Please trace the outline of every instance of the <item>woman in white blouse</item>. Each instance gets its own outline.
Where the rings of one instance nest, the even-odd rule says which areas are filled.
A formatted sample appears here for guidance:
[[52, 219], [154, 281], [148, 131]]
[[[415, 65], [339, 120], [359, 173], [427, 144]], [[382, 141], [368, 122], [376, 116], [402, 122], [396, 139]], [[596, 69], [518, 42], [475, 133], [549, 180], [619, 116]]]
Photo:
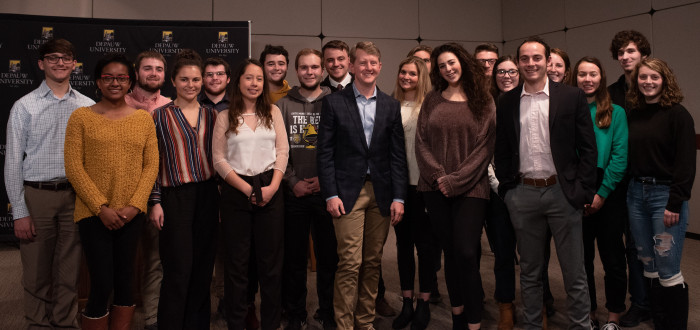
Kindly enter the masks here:
[[283, 228], [284, 204], [279, 187], [288, 159], [288, 142], [282, 116], [278, 107], [269, 103], [268, 91], [261, 64], [257, 60], [248, 59], [242, 63], [231, 81], [229, 92], [231, 108], [220, 113], [216, 121], [212, 145], [214, 166], [224, 182], [221, 188], [220, 216], [224, 233], [226, 253], [225, 278], [226, 315], [229, 329], [245, 329], [246, 299], [248, 266], [251, 244], [255, 244], [255, 259], [257, 263], [261, 290], [261, 326], [263, 330], [276, 329], [280, 326], [281, 308], [281, 277], [283, 257]]

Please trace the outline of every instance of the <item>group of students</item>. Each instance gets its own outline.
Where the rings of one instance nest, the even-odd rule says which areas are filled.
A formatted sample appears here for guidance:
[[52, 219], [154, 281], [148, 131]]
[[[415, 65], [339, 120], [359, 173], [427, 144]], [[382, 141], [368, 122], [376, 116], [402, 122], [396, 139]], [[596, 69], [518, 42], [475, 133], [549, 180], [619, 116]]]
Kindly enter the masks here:
[[[319, 50], [300, 50], [294, 62], [300, 85], [290, 88], [285, 79], [288, 54], [266, 47], [260, 61], [247, 59], [229, 76], [228, 70], [210, 75], [226, 76], [228, 108], [219, 110], [201, 101], [205, 67], [198, 53], [186, 49], [177, 54], [170, 77], [177, 97], [149, 113], [129, 105], [130, 90], [137, 80], [133, 64], [122, 54], [108, 54], [98, 61], [94, 74], [99, 100], [95, 103], [70, 88], [69, 79], [76, 52], [63, 38], [49, 41], [39, 49], [39, 65], [47, 77], [41, 87], [16, 103], [9, 118], [5, 175], [23, 260], [30, 260], [34, 241], [42, 233], [31, 218], [56, 218], [44, 210], [47, 198], [69, 201], [74, 190], [75, 206], [69, 213], [80, 234], [71, 241], [74, 251], [82, 243], [91, 279], [88, 303], [82, 314], [83, 329], [128, 329], [134, 310], [133, 283], [136, 248], [143, 222], [149, 221], [158, 231], [163, 278], [157, 317], [159, 329], [209, 329], [211, 311], [210, 292], [219, 229], [224, 250], [225, 314], [229, 329], [249, 328], [251, 282], [260, 282], [262, 329], [278, 329], [284, 309], [289, 330], [306, 326], [306, 254], [310, 231], [318, 261], [318, 318], [324, 328], [372, 329], [380, 281], [381, 255], [390, 225], [395, 226], [402, 309], [391, 325], [395, 328], [425, 329], [429, 326], [431, 292], [436, 292], [441, 250], [454, 329], [480, 329], [484, 296], [480, 275], [481, 231], [485, 227], [495, 258], [496, 300], [499, 304], [499, 329], [513, 329], [514, 319], [516, 243], [520, 258], [524, 327], [543, 328], [554, 311], [547, 276], [550, 240], [554, 238], [564, 277], [571, 328], [598, 328], [594, 272], [595, 240], [604, 266], [608, 319], [601, 328], [608, 330], [644, 320], [646, 309], [658, 330], [687, 328], [688, 290], [679, 268], [688, 215], [688, 202], [695, 172], [694, 125], [672, 71], [664, 61], [650, 57], [649, 42], [635, 30], [617, 33], [610, 49], [626, 73], [609, 88], [599, 59], [584, 56], [571, 68], [566, 53], [533, 36], [519, 46], [517, 56], [499, 56], [495, 45], [480, 45], [473, 56], [458, 43], [446, 43], [434, 49], [418, 45], [400, 63], [392, 97], [382, 93], [375, 84], [381, 69], [381, 52], [372, 42], [360, 42], [352, 48], [335, 39]], [[32, 116], [31, 97], [61, 99], [63, 122], [47, 112]], [[45, 316], [27, 315], [28, 324], [77, 325], [57, 310]], [[65, 144], [48, 147], [34, 134], [42, 119], [56, 141], [65, 137]], [[624, 317], [627, 280], [625, 259], [629, 265], [633, 307]], [[633, 275], [643, 267], [643, 296], [633, 291]], [[24, 281], [26, 310], [37, 309], [28, 281]], [[29, 175], [52, 158], [53, 172], [43, 176]], [[414, 298], [415, 248], [418, 254], [419, 292]], [[75, 315], [74, 301], [59, 305]], [[254, 281], [249, 274], [251, 267], [258, 271]], [[20, 185], [7, 180], [19, 176]]]

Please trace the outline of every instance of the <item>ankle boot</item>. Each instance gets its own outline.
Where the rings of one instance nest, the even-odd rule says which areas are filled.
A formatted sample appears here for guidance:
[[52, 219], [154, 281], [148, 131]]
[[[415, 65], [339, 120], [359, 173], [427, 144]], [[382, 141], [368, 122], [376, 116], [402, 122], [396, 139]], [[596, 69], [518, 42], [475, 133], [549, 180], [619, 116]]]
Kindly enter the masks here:
[[452, 329], [455, 330], [463, 330], [467, 328], [467, 324], [465, 315], [464, 316], [464, 313], [458, 315], [452, 314], [452, 323], [453, 321]]
[[403, 306], [401, 311], [399, 315], [393, 320], [392, 325], [392, 329], [402, 329], [406, 327], [412, 320], [414, 316], [413, 299], [411, 298], [403, 297]]
[[81, 328], [85, 330], [108, 330], [109, 312], [103, 316], [98, 318], [94, 318], [88, 317], [85, 314], [81, 313]]
[[[498, 325], [498, 330], [512, 330], [514, 326], [514, 310], [513, 303], [499, 303], [499, 307], [500, 317]], [[546, 313], [543, 314], [546, 315]]]
[[411, 330], [422, 330], [426, 329], [430, 321], [431, 317], [429, 302], [419, 298], [417, 301], [415, 312], [411, 326]]
[[687, 329], [689, 304], [689, 300], [688, 298], [689, 294], [687, 282], [670, 287], [664, 287], [663, 290], [665, 291], [667, 307], [667, 312], [663, 324], [663, 329]]
[[129, 306], [123, 306], [113, 305], [112, 308], [110, 326], [110, 330], [131, 330], [131, 323], [135, 309], [135, 305]]
[[647, 283], [649, 288], [649, 294], [650, 310], [652, 317], [655, 329], [659, 330], [664, 329], [664, 325], [666, 316], [666, 307], [667, 301], [665, 301], [664, 289], [661, 285], [658, 278], [646, 278]]

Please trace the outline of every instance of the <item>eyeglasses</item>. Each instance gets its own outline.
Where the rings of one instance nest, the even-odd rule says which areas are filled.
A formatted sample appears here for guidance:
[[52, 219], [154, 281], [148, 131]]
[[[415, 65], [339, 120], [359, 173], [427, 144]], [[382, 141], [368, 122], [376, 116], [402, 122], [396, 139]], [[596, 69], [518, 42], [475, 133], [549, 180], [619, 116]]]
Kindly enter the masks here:
[[508, 70], [500, 69], [496, 71], [496, 74], [499, 76], [504, 76], [507, 74], [510, 76], [514, 76], [518, 75], [518, 70], [514, 69], [512, 69]]
[[492, 66], [493, 65], [494, 65], [497, 60], [498, 59], [478, 59], [479, 62], [483, 65], [487, 63]]
[[69, 63], [74, 61], [74, 60], [73, 56], [68, 55], [60, 56], [51, 55], [47, 55], [42, 58], [51, 64], [57, 64], [60, 59], [64, 63]]
[[128, 75], [120, 75], [116, 76], [110, 75], [101, 75], [100, 79], [101, 79], [103, 83], [107, 84], [111, 84], [115, 79], [119, 84], [123, 84], [129, 82], [130, 78]]
[[205, 75], [206, 78], [214, 78], [214, 76], [221, 77], [225, 76], [227, 74], [223, 71], [218, 71], [220, 72], [206, 72]]

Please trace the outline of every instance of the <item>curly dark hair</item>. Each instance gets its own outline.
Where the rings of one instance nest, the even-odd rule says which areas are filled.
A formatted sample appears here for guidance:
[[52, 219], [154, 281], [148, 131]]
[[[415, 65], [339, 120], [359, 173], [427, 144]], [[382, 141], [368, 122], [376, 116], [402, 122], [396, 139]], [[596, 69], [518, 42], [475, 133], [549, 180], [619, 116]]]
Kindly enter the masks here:
[[641, 33], [635, 30], [624, 30], [617, 33], [614, 37], [611, 43], [610, 49], [612, 56], [613, 60], [618, 60], [618, 51], [622, 48], [627, 46], [630, 42], [634, 43], [641, 54], [648, 57], [651, 53], [651, 47], [649, 42], [645, 36]]
[[659, 103], [662, 107], [669, 107], [674, 104], [682, 102], [684, 97], [681, 90], [671, 69], [665, 61], [657, 58], [646, 58], [636, 65], [634, 70], [631, 76], [629, 89], [626, 98], [626, 102], [630, 110], [641, 108], [646, 104], [645, 97], [639, 89], [638, 80], [639, 70], [641, 66], [645, 66], [659, 73], [662, 78], [662, 88]]
[[[231, 82], [228, 87], [228, 93], [230, 101], [230, 106], [228, 114], [229, 124], [229, 132], [238, 133], [239, 120], [242, 116], [245, 107], [243, 97], [240, 88], [240, 81], [247, 68], [252, 65], [257, 66], [264, 72], [262, 64], [258, 60], [252, 59], [245, 59], [238, 67], [233, 77], [231, 77]], [[268, 128], [272, 128], [272, 121], [271, 104], [269, 98], [269, 90], [265, 76], [263, 73], [263, 80], [262, 84], [263, 92], [256, 100], [255, 109], [256, 116], [262, 120], [262, 124]]]
[[448, 83], [442, 76], [437, 61], [438, 57], [443, 53], [449, 52], [454, 54], [457, 58], [460, 64], [462, 71], [460, 79], [460, 84], [467, 97], [469, 107], [477, 120], [481, 120], [487, 115], [490, 108], [489, 105], [493, 100], [486, 82], [486, 77], [483, 73], [483, 68], [475, 58], [464, 49], [464, 47], [456, 43], [447, 43], [437, 47], [431, 54], [431, 62], [433, 63], [430, 74], [431, 80], [435, 91], [441, 92], [447, 89]]

